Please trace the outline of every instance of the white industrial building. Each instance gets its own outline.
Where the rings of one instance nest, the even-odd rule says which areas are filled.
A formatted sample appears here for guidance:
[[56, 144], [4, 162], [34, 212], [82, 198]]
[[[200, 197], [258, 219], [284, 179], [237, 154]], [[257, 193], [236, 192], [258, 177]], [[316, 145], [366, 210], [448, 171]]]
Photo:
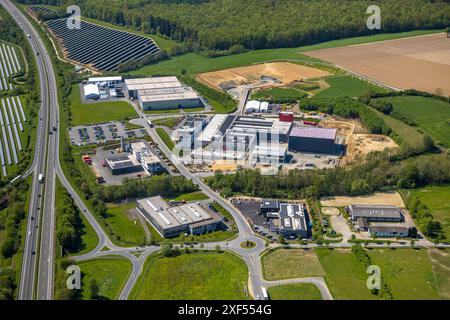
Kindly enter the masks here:
[[111, 77], [92, 77], [88, 79], [88, 82], [91, 84], [96, 84], [105, 83], [108, 85], [115, 84], [119, 84], [123, 82], [123, 80], [122, 76], [113, 76]]
[[84, 95], [86, 99], [99, 99], [100, 97], [100, 92], [98, 86], [95, 84], [88, 84], [83, 87], [84, 91]]
[[130, 97], [138, 100], [143, 110], [158, 110], [184, 108], [194, 108], [203, 106], [201, 100], [197, 93], [191, 88], [183, 86], [176, 77], [156, 77], [152, 78], [125, 79], [126, 88]]
[[134, 158], [141, 164], [145, 172], [149, 174], [153, 174], [159, 172], [162, 168], [160, 159], [155, 155], [151, 151], [148, 146], [143, 140], [139, 142], [131, 143], [130, 148]]
[[259, 101], [253, 100], [249, 100], [251, 101], [248, 101], [245, 107], [245, 113], [252, 113], [259, 112], [261, 103]]

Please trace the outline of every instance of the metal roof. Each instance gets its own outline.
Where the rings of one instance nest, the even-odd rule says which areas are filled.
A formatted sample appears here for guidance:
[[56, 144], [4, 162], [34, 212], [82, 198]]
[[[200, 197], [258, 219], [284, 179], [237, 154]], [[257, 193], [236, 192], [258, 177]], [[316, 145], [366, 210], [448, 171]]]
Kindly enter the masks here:
[[392, 206], [380, 206], [350, 205], [349, 209], [353, 219], [357, 219], [359, 217], [364, 217], [368, 218], [372, 217], [377, 218], [400, 219], [402, 218], [401, 211], [398, 207]]
[[336, 139], [337, 131], [336, 129], [332, 129], [313, 127], [304, 127], [296, 126], [291, 130], [290, 137], [302, 137], [306, 138], [327, 139], [334, 140]]

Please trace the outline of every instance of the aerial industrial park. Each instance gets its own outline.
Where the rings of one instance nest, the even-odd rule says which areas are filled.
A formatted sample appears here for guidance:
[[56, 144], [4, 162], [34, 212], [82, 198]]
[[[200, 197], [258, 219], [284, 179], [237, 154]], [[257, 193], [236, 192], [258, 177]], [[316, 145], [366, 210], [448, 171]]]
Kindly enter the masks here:
[[[402, 33], [377, 32], [328, 35], [315, 39], [307, 25], [298, 26], [306, 33], [284, 34], [286, 42], [268, 36], [281, 34], [261, 21], [266, 34], [242, 29], [235, 39], [211, 23], [210, 16], [221, 10], [217, 8], [190, 26], [183, 18], [186, 10], [210, 10], [220, 1], [190, 4], [157, 2], [150, 12], [144, 0], [141, 12], [125, 0], [124, 10], [93, 1], [81, 5], [89, 14], [83, 15], [77, 28], [72, 25], [76, 9], [32, 1], [0, 0], [0, 98], [0, 161], [2, 166], [0, 204], [0, 277], [0, 300], [265, 300], [346, 300], [450, 300], [448, 198], [450, 194], [449, 128], [450, 102], [447, 72], [450, 49], [450, 30], [443, 32], [442, 23], [450, 13], [440, 1], [421, 8], [428, 25], [405, 28]], [[444, 12], [442, 21], [433, 23], [426, 10]], [[379, 286], [370, 282], [374, 265], [380, 272]], [[347, 25], [356, 9], [343, 4]], [[318, 14], [323, 11], [310, 2], [298, 1]], [[80, 268], [80, 279], [69, 270]], [[184, 12], [175, 18], [170, 10]], [[272, 10], [282, 10], [275, 0]]]

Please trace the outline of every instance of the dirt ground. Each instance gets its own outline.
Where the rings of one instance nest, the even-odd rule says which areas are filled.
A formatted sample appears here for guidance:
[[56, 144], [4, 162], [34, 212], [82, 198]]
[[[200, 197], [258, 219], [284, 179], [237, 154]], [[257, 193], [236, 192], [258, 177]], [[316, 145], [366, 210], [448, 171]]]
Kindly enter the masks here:
[[401, 197], [397, 192], [391, 192], [387, 193], [376, 193], [368, 196], [352, 197], [345, 197], [341, 196], [337, 197], [321, 198], [321, 205], [325, 207], [343, 207], [351, 205], [391, 205], [396, 206], [400, 208], [404, 208], [405, 206]]
[[386, 41], [367, 44], [325, 49], [305, 52], [303, 54], [333, 63], [343, 68], [392, 87], [402, 89], [416, 89], [433, 93], [438, 89], [442, 90], [442, 95], [450, 95], [450, 83], [449, 79], [450, 69], [450, 41], [444, 33]]
[[219, 171], [228, 172], [236, 171], [239, 164], [239, 163], [233, 160], [217, 160], [211, 164], [211, 170], [215, 171]]
[[346, 165], [372, 152], [381, 151], [391, 148], [396, 148], [398, 147], [397, 143], [387, 136], [379, 135], [367, 134], [359, 121], [355, 120], [341, 120], [329, 117], [320, 123], [324, 128], [334, 128], [338, 129], [338, 143], [345, 144], [347, 145], [347, 152], [345, 157], [340, 161], [340, 165]]
[[328, 207], [324, 207], [322, 208], [322, 212], [324, 215], [331, 216], [338, 216], [340, 213], [338, 208]]
[[282, 82], [278, 85], [288, 85], [295, 81], [306, 80], [308, 79], [322, 77], [330, 75], [329, 72], [314, 68], [286, 62], [274, 62], [272, 63], [267, 63], [218, 71], [199, 74], [197, 79], [210, 86], [216, 88], [220, 88], [220, 85], [226, 83], [233, 83], [237, 86], [240, 85], [253, 83], [261, 80], [261, 76], [267, 76], [275, 78]]

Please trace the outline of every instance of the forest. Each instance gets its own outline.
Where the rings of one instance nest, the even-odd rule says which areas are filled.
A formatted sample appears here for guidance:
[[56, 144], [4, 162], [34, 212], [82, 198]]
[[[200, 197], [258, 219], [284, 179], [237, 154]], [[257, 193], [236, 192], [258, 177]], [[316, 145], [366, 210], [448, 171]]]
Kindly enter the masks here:
[[382, 30], [369, 30], [366, 26], [366, 21], [369, 16], [365, 11], [374, 1], [362, 0], [317, 0], [313, 1], [307, 0], [112, 0], [108, 1], [92, 0], [19, 0], [19, 2], [30, 4], [44, 4], [57, 5], [76, 4], [81, 7], [82, 15], [119, 25], [127, 26], [152, 34], [160, 34], [184, 43], [191, 51], [200, 49], [218, 51], [222, 55], [231, 48], [243, 47], [249, 49], [292, 47], [357, 36], [368, 35], [381, 32], [386, 33], [399, 32], [420, 29], [444, 29], [450, 25], [450, 7], [447, 0], [399, 0], [395, 1], [385, 0], [377, 1], [382, 13]]

